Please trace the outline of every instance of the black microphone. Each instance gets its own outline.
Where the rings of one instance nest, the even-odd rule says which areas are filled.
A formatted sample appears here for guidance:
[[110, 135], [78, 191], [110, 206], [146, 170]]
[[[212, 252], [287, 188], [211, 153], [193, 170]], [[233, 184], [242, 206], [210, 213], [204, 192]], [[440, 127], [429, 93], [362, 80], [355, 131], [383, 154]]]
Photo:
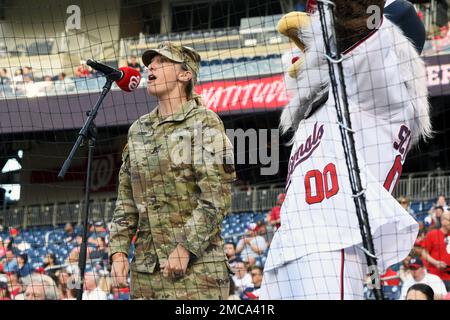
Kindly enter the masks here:
[[104, 74], [110, 79], [114, 81], [117, 81], [123, 78], [124, 74], [123, 71], [116, 69], [92, 59], [88, 59], [86, 63], [86, 64], [94, 69], [103, 73]]

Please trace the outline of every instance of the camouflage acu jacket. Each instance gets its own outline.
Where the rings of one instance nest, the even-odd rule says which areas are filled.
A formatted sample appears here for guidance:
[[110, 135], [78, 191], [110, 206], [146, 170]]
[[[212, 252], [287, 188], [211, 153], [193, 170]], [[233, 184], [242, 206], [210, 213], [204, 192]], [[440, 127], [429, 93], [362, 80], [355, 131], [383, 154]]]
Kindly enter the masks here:
[[220, 118], [212, 111], [191, 100], [182, 106], [180, 111], [164, 119], [159, 118], [157, 109], [134, 122], [129, 130], [127, 143], [122, 156], [123, 163], [120, 170], [118, 196], [110, 233], [110, 256], [118, 252], [128, 253], [132, 237], [137, 233], [135, 248], [135, 257], [131, 267], [133, 271], [152, 273], [158, 265], [164, 262], [177, 245], [181, 244], [191, 252], [191, 263], [225, 261], [220, 234], [221, 223], [230, 208], [231, 200], [231, 183], [235, 178], [232, 146], [226, 135]]

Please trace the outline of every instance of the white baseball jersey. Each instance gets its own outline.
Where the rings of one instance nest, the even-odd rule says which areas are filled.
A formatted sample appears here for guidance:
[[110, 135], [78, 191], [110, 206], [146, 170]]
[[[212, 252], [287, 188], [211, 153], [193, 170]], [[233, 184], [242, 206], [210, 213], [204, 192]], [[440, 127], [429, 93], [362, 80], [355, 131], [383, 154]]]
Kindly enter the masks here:
[[[355, 144], [362, 183], [365, 192], [367, 208], [379, 267], [383, 270], [406, 257], [412, 248], [418, 232], [418, 224], [400, 205], [390, 193], [399, 179], [407, 152], [412, 140], [419, 135], [420, 122], [417, 101], [406, 84], [409, 80], [402, 61], [409, 61], [419, 57], [401, 58], [398, 52], [410, 53], [411, 44], [404, 38], [407, 43], [399, 43], [399, 30], [385, 18], [380, 29], [346, 52], [343, 67], [353, 130], [355, 130]], [[281, 210], [281, 227], [274, 235], [264, 270], [271, 270], [311, 253], [333, 251], [361, 244], [362, 240], [350, 183], [333, 96], [331, 89], [327, 103], [300, 124], [297, 129], [289, 163], [286, 197]]]

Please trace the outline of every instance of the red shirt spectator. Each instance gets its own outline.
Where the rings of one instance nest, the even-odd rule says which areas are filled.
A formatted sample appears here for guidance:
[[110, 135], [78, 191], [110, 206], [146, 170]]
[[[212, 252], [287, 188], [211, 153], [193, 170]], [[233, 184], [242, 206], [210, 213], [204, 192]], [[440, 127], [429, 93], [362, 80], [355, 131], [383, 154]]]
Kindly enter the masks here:
[[89, 77], [90, 75], [90, 71], [86, 64], [83, 62], [76, 68], [75, 73], [76, 77]]
[[441, 217], [441, 222], [442, 226], [440, 229], [432, 230], [428, 233], [425, 239], [423, 240], [422, 245], [424, 249], [423, 257], [429, 262], [428, 269], [429, 273], [436, 275], [446, 282], [450, 280], [450, 237], [449, 233], [450, 229], [450, 212], [445, 212]]
[[282, 203], [283, 203], [285, 198], [285, 194], [283, 193], [278, 195], [277, 204], [275, 207], [273, 207], [267, 218], [269, 223], [275, 227], [275, 229], [278, 229], [281, 225], [280, 218], [280, 214]]

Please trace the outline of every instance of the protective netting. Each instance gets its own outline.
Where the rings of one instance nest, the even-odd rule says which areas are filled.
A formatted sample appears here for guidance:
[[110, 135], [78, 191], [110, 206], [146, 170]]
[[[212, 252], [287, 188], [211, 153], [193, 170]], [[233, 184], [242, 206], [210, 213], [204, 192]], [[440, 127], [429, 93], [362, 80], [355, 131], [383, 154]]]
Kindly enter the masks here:
[[[384, 1], [354, 1], [342, 11], [341, 1], [336, 1], [337, 45], [344, 57], [341, 65], [325, 56], [323, 28], [332, 34], [332, 24], [322, 25], [314, 1], [191, 1], [50, 1], [0, 0], [0, 161], [1, 249], [0, 295], [7, 298], [68, 299], [76, 298], [85, 201], [88, 141], [77, 151], [63, 182], [57, 176], [106, 81], [104, 74], [87, 65], [90, 58], [114, 68], [128, 67], [137, 71], [143, 79], [130, 94], [114, 83], [95, 119], [97, 134], [92, 169], [84, 299], [172, 298], [187, 299], [291, 299], [374, 299], [375, 271], [367, 266], [355, 204], [343, 134], [350, 124], [337, 115], [336, 101], [348, 107], [361, 183], [367, 209], [384, 296], [388, 299], [405, 299], [407, 289], [417, 282], [429, 283], [439, 298], [446, 296], [442, 284], [448, 287], [450, 256], [445, 196], [449, 193], [447, 126], [448, 71], [450, 40], [447, 0], [412, 5], [404, 0], [388, 1], [382, 18]], [[141, 56], [149, 49], [158, 49], [153, 55], [145, 66]], [[195, 82], [195, 94], [190, 96], [190, 81]], [[111, 255], [120, 262], [111, 269]], [[329, 60], [336, 76], [330, 76]], [[330, 39], [332, 53], [337, 48]]]

